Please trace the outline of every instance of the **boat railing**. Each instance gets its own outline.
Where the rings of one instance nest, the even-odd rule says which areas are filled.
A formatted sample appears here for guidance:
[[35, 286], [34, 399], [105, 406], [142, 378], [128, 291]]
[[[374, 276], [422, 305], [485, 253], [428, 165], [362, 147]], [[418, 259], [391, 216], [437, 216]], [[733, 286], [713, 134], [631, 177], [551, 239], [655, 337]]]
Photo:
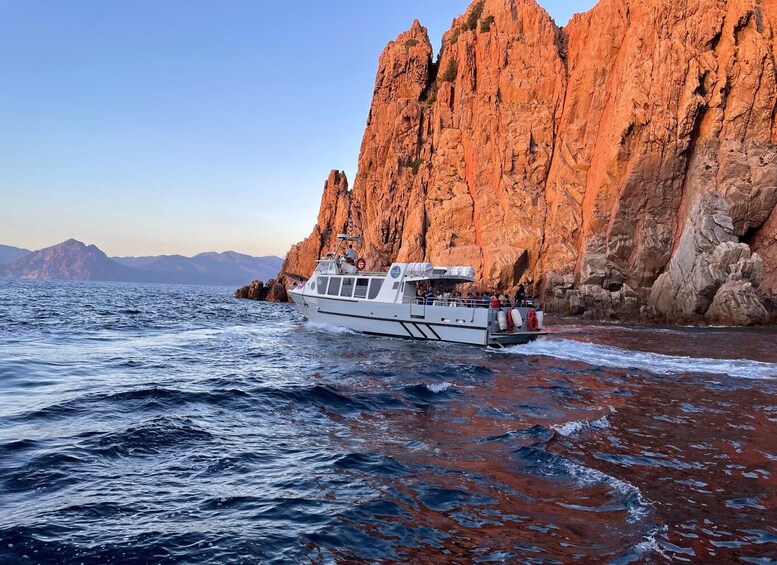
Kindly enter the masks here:
[[490, 308], [490, 302], [477, 299], [452, 298], [430, 297], [415, 297], [409, 296], [403, 298], [403, 304], [411, 304], [431, 306], [457, 307], [460, 308]]
[[[458, 307], [467, 308], [490, 308], [490, 300], [457, 298], [431, 297], [410, 296], [408, 297], [403, 297], [402, 304], [411, 304], [433, 306]], [[513, 303], [509, 302], [501, 304], [500, 309], [515, 307], [530, 308], [540, 308], [535, 299], [527, 299], [519, 303]]]

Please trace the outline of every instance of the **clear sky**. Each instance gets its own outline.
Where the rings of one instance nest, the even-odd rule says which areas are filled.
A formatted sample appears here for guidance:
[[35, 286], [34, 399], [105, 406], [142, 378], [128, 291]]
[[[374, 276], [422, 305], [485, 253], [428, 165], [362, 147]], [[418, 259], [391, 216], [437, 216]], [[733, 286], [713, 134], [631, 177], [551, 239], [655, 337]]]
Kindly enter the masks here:
[[[432, 0], [268, 2], [259, 0], [0, 0], [0, 243], [36, 249], [73, 237], [97, 245], [112, 256], [233, 250], [256, 255], [283, 255], [291, 244], [306, 237], [315, 223], [323, 183], [331, 169], [344, 169], [353, 180], [380, 51], [417, 17], [429, 30], [436, 52], [442, 34], [470, 2], [466, 0]], [[591, 8], [595, 0], [539, 0], [561, 26], [576, 12]]]

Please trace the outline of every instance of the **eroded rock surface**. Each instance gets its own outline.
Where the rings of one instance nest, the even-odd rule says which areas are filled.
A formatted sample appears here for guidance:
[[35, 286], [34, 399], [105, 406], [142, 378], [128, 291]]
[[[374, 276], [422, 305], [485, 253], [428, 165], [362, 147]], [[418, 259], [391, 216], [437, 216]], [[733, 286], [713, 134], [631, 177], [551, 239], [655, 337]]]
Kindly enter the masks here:
[[271, 279], [265, 283], [261, 281], [254, 281], [248, 285], [240, 288], [234, 292], [235, 298], [274, 302], [289, 302], [288, 295], [286, 289], [286, 283], [285, 279]]
[[[763, 279], [763, 262], [758, 254], [753, 254], [747, 244], [739, 243], [734, 233], [735, 229], [725, 198], [717, 194], [709, 193], [702, 196], [693, 208], [667, 271], [659, 276], [652, 288], [649, 301], [659, 317], [674, 321], [693, 321], [702, 316], [717, 322], [745, 323], [755, 313], [751, 323], [763, 323], [766, 319], [766, 311], [754, 292]], [[734, 313], [737, 305], [743, 306], [743, 314], [740, 318]], [[754, 308], [754, 299], [760, 308]], [[710, 308], [714, 301], [715, 309]]]
[[[656, 1], [602, 0], [586, 14], [575, 16], [562, 31], [534, 0], [487, 0], [474, 2], [451, 26], [435, 61], [427, 33], [418, 21], [386, 47], [381, 57], [353, 190], [349, 191], [343, 173], [333, 172], [327, 182], [317, 225], [309, 238], [291, 249], [283, 271], [288, 275], [308, 276], [321, 252], [350, 223], [365, 240], [360, 252], [373, 270], [396, 261], [429, 261], [440, 265], [469, 264], [477, 268], [481, 286], [509, 292], [521, 282], [543, 298], [548, 311], [584, 314], [596, 318], [631, 318], [650, 315], [704, 317], [714, 301], [716, 317], [739, 304], [749, 312], [753, 292], [760, 301], [777, 289], [777, 142], [774, 49], [777, 3], [738, 0]], [[681, 241], [693, 222], [693, 209], [710, 194], [719, 196], [728, 219], [714, 248], [697, 249]], [[765, 276], [728, 273], [742, 262], [753, 267], [760, 262]], [[678, 276], [692, 272], [692, 286], [672, 294]], [[717, 275], [702, 275], [708, 261], [721, 261]], [[698, 226], [689, 230], [695, 237], [705, 230]], [[716, 293], [725, 286], [727, 293], [715, 302]]]

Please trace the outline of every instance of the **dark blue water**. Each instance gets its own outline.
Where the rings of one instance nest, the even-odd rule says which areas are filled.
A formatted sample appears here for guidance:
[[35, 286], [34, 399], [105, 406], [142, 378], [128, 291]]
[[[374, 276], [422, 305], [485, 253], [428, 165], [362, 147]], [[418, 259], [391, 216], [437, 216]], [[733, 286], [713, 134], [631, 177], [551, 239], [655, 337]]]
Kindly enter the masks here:
[[775, 330], [666, 329], [556, 321], [556, 336], [506, 352], [369, 337], [307, 324], [290, 306], [237, 301], [220, 288], [0, 280], [0, 563], [515, 562], [770, 562], [777, 556], [777, 337]]

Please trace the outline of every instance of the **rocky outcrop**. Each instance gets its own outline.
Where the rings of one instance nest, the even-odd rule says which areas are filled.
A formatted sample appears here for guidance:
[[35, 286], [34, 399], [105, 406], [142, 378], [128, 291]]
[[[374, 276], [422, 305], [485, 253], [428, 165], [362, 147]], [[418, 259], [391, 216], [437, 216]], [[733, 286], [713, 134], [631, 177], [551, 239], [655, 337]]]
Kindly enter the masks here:
[[334, 248], [338, 233], [347, 232], [351, 201], [351, 194], [348, 189], [348, 183], [345, 173], [332, 170], [324, 186], [317, 224], [314, 226], [312, 234], [302, 242], [292, 246], [286, 257], [281, 270], [290, 280], [295, 280], [308, 277], [316, 265], [315, 261], [330, 249]]
[[765, 323], [768, 319], [768, 314], [751, 283], [747, 281], [737, 280], [724, 283], [718, 290], [705, 316], [707, 320], [713, 323], [728, 325], [752, 325]]
[[[747, 309], [746, 318], [754, 322], [762, 318], [749, 306], [777, 289], [777, 126], [774, 121], [777, 92], [774, 58], [777, 3], [746, 0], [656, 1], [604, 0], [561, 30], [534, 0], [484, 0], [474, 2], [445, 35], [436, 61], [425, 30], [418, 22], [386, 47], [381, 57], [353, 190], [349, 191], [343, 175], [334, 171], [327, 182], [318, 223], [310, 237], [290, 250], [283, 272], [306, 277], [317, 257], [349, 223], [365, 238], [361, 251], [371, 269], [382, 269], [393, 261], [427, 260], [437, 264], [472, 264], [484, 285], [509, 292], [521, 281], [543, 297], [547, 310], [599, 318], [674, 317], [704, 318], [715, 302], [711, 317], [743, 320], [730, 309]], [[725, 237], [710, 249], [697, 249], [682, 242], [703, 232], [692, 216], [700, 201], [726, 203]], [[735, 271], [742, 262], [763, 265], [764, 277]], [[677, 288], [678, 269], [690, 269], [692, 287]], [[721, 261], [711, 284], [703, 274], [710, 261]]]
[[763, 278], [763, 263], [759, 255], [752, 253], [748, 245], [738, 242], [734, 234], [735, 228], [725, 199], [717, 194], [709, 193], [702, 196], [692, 210], [675, 252], [669, 264], [668, 271], [659, 276], [652, 288], [649, 302], [659, 317], [674, 321], [694, 321], [703, 316], [716, 323], [731, 323], [735, 324], [762, 323], [767, 319], [766, 310], [759, 300], [754, 289], [759, 286]]
[[253, 281], [248, 285], [240, 288], [234, 292], [235, 298], [284, 303], [289, 301], [284, 279], [270, 279], [265, 283], [257, 280]]

